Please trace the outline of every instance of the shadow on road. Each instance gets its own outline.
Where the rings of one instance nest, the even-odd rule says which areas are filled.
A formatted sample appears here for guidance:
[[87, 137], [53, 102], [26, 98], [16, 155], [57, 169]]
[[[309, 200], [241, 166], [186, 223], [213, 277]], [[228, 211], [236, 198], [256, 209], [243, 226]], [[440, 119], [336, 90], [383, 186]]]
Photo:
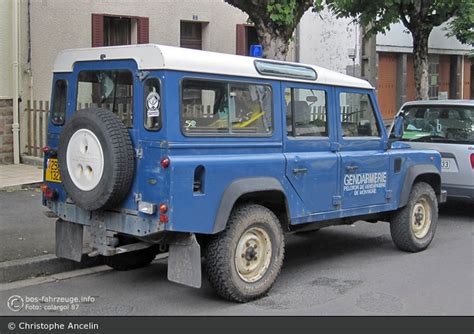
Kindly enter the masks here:
[[460, 218], [467, 218], [473, 221], [474, 219], [474, 203], [466, 200], [450, 200], [439, 206], [439, 213], [440, 217], [445, 217], [450, 216], [451, 218], [455, 217]]

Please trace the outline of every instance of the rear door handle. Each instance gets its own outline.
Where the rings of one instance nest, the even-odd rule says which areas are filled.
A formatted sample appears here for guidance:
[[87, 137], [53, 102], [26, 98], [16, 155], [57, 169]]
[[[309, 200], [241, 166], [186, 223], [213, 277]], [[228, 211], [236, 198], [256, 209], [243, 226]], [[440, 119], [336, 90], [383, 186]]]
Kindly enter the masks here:
[[293, 171], [294, 174], [300, 174], [307, 173], [308, 169], [306, 168], [294, 168]]
[[360, 166], [351, 165], [349, 166], [347, 166], [345, 167], [348, 172], [355, 172], [359, 167]]

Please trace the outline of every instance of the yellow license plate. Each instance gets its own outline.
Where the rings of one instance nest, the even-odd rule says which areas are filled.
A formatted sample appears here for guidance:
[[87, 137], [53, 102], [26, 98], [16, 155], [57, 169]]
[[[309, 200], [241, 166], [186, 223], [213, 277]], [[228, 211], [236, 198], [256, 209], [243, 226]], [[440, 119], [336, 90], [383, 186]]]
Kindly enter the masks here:
[[60, 183], [61, 181], [61, 177], [59, 171], [58, 159], [54, 159], [50, 158], [47, 162], [47, 166], [45, 176], [45, 180], [49, 182], [56, 182]]

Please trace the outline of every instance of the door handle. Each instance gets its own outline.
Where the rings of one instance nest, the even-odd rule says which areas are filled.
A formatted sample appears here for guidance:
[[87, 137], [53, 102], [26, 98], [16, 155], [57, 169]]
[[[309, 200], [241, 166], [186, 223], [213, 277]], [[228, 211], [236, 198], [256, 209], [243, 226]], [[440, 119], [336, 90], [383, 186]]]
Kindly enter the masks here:
[[307, 173], [308, 169], [306, 168], [294, 168], [293, 171], [294, 174], [302, 174]]
[[352, 173], [356, 171], [359, 167], [360, 166], [350, 165], [345, 167], [347, 171]]

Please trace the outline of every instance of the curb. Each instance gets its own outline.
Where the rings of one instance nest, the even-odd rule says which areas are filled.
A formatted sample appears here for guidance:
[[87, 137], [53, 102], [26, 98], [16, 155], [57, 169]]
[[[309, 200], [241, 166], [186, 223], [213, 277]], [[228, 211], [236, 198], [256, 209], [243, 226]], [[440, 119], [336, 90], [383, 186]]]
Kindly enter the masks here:
[[44, 183], [42, 182], [35, 182], [33, 183], [21, 184], [17, 185], [2, 187], [0, 187], [0, 192], [11, 192], [30, 189], [36, 188], [40, 188], [40, 186]]
[[104, 262], [102, 257], [90, 258], [84, 253], [81, 262], [77, 262], [60, 258], [50, 254], [41, 256], [4, 262], [0, 264], [0, 283], [6, 283], [14, 281], [22, 280], [34, 277], [42, 276], [80, 269], [103, 265]]

